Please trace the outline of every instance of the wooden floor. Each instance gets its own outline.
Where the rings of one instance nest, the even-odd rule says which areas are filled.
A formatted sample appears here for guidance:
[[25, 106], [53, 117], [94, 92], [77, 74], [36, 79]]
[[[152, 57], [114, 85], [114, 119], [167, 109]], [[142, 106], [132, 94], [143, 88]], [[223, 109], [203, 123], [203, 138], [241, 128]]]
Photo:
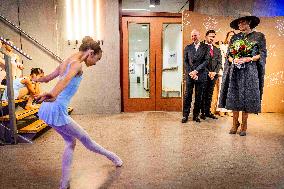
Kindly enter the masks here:
[[[248, 135], [244, 138], [237, 135], [229, 135], [228, 131], [232, 122], [231, 117], [221, 117], [217, 120], [208, 120], [198, 123], [190, 121], [185, 124], [180, 124], [181, 113], [173, 112], [141, 112], [139, 113], [125, 113], [113, 115], [73, 115], [72, 117], [85, 128], [96, 142], [120, 155], [124, 162], [123, 168], [115, 168], [110, 161], [103, 157], [86, 150], [82, 144], [78, 142], [75, 151], [72, 173], [71, 189], [122, 188], [120, 189], [184, 188], [284, 188], [284, 114], [269, 113], [271, 114], [249, 115]], [[61, 171], [61, 155], [64, 145], [59, 135], [51, 130], [35, 140], [35, 144], [25, 144], [0, 146], [0, 189], [57, 189], [59, 184]]]

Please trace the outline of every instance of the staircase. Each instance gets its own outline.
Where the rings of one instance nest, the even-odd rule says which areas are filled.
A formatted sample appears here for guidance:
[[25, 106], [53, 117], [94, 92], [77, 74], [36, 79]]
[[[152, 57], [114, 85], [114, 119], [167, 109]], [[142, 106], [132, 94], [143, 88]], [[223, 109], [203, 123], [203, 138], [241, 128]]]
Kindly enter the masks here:
[[[36, 108], [28, 110], [18, 108], [15, 113], [16, 119], [17, 132], [18, 136], [19, 142], [24, 143], [32, 143], [32, 140], [36, 139], [39, 136], [50, 128], [43, 120], [38, 119], [37, 112], [38, 114], [39, 108]], [[11, 134], [11, 132], [9, 128], [9, 117], [7, 107], [8, 103], [6, 102], [1, 102], [1, 107], [0, 111], [2, 114], [0, 118], [0, 140], [2, 140], [2, 143], [9, 143], [8, 138], [7, 136]], [[15, 106], [18, 107], [22, 106], [26, 101], [22, 99], [20, 100], [15, 100]], [[73, 110], [73, 107], [68, 107], [68, 112], [70, 115]]]
[[[10, 64], [11, 60], [10, 56], [4, 52], [0, 48], [0, 52], [4, 55], [6, 76], [7, 80], [7, 93], [9, 97], [9, 102], [1, 102], [0, 107], [0, 144], [16, 144], [19, 142], [25, 142], [32, 143], [32, 140], [36, 138], [39, 134], [46, 130], [48, 127], [43, 121], [39, 120], [37, 116], [38, 108], [30, 110], [15, 110], [15, 106], [19, 106], [24, 107], [20, 104], [25, 102], [21, 100], [18, 101], [14, 100], [13, 87], [12, 69]], [[13, 29], [22, 35], [40, 49], [45, 52], [60, 63], [64, 60], [61, 58], [52, 51], [26, 32], [2, 15], [0, 13], [0, 21]], [[5, 39], [4, 37], [0, 36], [0, 40], [3, 44], [7, 45], [13, 49], [24, 57], [30, 60], [32, 59], [28, 54], [22, 51], [22, 48], [17, 47]], [[68, 111], [70, 114], [73, 109], [69, 107]], [[0, 87], [0, 93], [3, 89], [2, 85]]]

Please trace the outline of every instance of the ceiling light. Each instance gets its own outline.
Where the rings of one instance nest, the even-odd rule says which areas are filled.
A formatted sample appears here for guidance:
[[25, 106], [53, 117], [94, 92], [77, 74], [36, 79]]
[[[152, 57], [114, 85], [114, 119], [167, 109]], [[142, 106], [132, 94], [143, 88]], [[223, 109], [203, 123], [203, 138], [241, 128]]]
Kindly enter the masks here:
[[149, 11], [149, 9], [122, 9], [122, 11]]
[[143, 40], [139, 39], [136, 41], [140, 42]]
[[149, 5], [150, 8], [154, 8], [156, 6], [154, 5]]

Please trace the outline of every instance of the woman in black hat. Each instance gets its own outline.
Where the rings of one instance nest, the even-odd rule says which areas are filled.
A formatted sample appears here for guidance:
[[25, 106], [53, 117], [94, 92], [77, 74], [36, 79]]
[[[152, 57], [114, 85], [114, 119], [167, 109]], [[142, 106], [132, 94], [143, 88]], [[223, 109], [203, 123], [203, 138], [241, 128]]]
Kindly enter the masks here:
[[[261, 22], [259, 18], [255, 16], [244, 16], [234, 20], [230, 23], [230, 27], [236, 30], [240, 30], [240, 33], [234, 35], [230, 42], [227, 57], [227, 63], [225, 66], [220, 96], [219, 107], [228, 109], [233, 111], [233, 125], [229, 133], [232, 134], [236, 134], [239, 126], [241, 125], [240, 136], [246, 136], [248, 113], [257, 113], [261, 112], [261, 101], [263, 92], [265, 67], [267, 53], [266, 48], [266, 40], [264, 34], [252, 30]], [[240, 41], [246, 41], [246, 45], [241, 45], [244, 50], [240, 54], [238, 50], [236, 50]], [[240, 111], [242, 111], [242, 124], [240, 124], [238, 120]], [[248, 47], [251, 46], [251, 50], [245, 51], [250, 48]]]

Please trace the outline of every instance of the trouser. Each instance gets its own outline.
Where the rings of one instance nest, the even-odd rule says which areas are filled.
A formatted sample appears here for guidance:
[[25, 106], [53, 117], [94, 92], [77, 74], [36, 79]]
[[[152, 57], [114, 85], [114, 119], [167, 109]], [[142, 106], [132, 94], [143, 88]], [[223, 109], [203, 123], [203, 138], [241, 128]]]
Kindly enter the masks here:
[[202, 105], [201, 110], [202, 114], [209, 115], [211, 112], [210, 111], [212, 100], [213, 93], [215, 84], [216, 83], [216, 79], [211, 80], [208, 76], [208, 78], [207, 81], [203, 84], [205, 84], [204, 89], [204, 91], [202, 97]]
[[193, 116], [194, 118], [199, 116], [201, 107], [202, 94], [204, 89], [204, 81], [197, 81], [190, 78], [186, 80], [186, 89], [184, 97], [183, 106], [183, 115], [184, 117], [188, 117], [190, 112], [191, 104], [192, 100], [193, 88], [195, 88], [195, 99], [193, 112]]

